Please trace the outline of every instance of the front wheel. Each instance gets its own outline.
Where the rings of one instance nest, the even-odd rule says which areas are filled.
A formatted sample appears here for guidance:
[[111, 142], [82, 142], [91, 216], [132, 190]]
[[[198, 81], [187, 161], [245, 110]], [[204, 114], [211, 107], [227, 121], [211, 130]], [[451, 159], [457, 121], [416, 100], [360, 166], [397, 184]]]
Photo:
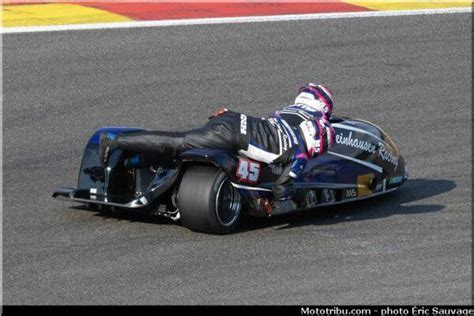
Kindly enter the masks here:
[[216, 168], [208, 166], [192, 166], [186, 170], [179, 187], [177, 198], [177, 202], [183, 225], [191, 230], [215, 234], [224, 234], [232, 232], [235, 228], [241, 215], [242, 207], [242, 201], [240, 195], [236, 189], [232, 186], [231, 182], [223, 172]]

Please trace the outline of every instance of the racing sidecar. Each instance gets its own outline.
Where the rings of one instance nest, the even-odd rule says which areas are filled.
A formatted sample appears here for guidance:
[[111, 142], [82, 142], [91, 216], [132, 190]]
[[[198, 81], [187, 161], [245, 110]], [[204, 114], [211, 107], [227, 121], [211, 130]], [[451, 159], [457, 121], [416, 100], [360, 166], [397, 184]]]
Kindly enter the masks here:
[[[283, 170], [280, 165], [260, 163], [239, 155], [235, 152], [213, 149], [191, 149], [174, 159], [161, 159], [155, 164], [138, 168], [126, 168], [124, 162], [131, 154], [120, 150], [113, 151], [108, 168], [103, 168], [99, 161], [99, 136], [101, 132], [126, 133], [140, 131], [144, 129], [121, 127], [105, 127], [96, 131], [87, 143], [79, 172], [77, 188], [59, 188], [54, 192], [53, 197], [81, 203], [100, 209], [128, 209], [143, 210], [151, 214], [165, 216], [176, 221], [180, 220], [185, 227], [195, 231], [218, 234], [225, 234], [233, 231], [244, 211], [254, 216], [272, 216], [288, 212], [280, 209], [272, 209], [271, 204], [273, 184]], [[302, 175], [295, 180], [293, 200], [297, 203], [299, 210], [309, 209], [368, 198], [390, 192], [398, 188], [408, 177], [404, 160], [395, 144], [385, 132], [372, 123], [357, 119], [333, 116], [331, 122], [335, 130], [335, 145], [326, 153], [309, 161]]]

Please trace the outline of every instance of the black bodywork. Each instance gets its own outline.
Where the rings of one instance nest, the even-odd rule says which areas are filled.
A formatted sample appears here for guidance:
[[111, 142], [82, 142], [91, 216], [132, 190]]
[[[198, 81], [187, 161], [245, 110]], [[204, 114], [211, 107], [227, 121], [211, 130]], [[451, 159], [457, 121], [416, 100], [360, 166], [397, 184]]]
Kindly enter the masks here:
[[[209, 149], [198, 149], [188, 150], [175, 159], [168, 159], [162, 156], [159, 164], [133, 169], [127, 169], [122, 162], [131, 155], [118, 149], [111, 156], [109, 166], [105, 169], [100, 165], [98, 156], [99, 136], [101, 132], [126, 133], [135, 132], [143, 129], [120, 127], [106, 127], [96, 131], [87, 144], [80, 167], [77, 188], [60, 188], [54, 192], [53, 197], [99, 206], [133, 209], [144, 209], [156, 214], [174, 218], [176, 211], [176, 196], [182, 176], [190, 165], [211, 165], [222, 170], [240, 194], [248, 212], [252, 215], [259, 216], [269, 215], [263, 204], [265, 200], [272, 198], [271, 188], [282, 170], [282, 166], [255, 162], [230, 151]], [[317, 158], [309, 160], [304, 172], [295, 182], [295, 193], [293, 198], [302, 209], [353, 201], [378, 195], [392, 191], [400, 186], [408, 177], [404, 160], [395, 144], [386, 133], [372, 123], [361, 120], [334, 116], [331, 121], [335, 130], [335, 145], [330, 151]], [[253, 163], [258, 170], [257, 181], [250, 182], [238, 176], [240, 164], [243, 160]]]

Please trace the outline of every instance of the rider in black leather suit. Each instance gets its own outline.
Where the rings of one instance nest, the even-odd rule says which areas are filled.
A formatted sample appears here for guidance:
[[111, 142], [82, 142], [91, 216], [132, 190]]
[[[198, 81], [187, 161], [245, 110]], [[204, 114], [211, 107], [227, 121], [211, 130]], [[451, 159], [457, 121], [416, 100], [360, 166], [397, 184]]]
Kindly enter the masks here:
[[[116, 149], [126, 150], [131, 153], [142, 154], [141, 159], [145, 159], [147, 153], [174, 156], [188, 149], [195, 148], [209, 148], [235, 150], [241, 154], [255, 160], [267, 163], [281, 164], [284, 168], [282, 173], [274, 185], [273, 189], [274, 199], [282, 201], [288, 201], [291, 194], [291, 182], [300, 175], [306, 164], [307, 159], [320, 155], [329, 149], [334, 142], [334, 131], [329, 122], [333, 106], [333, 98], [332, 93], [327, 87], [310, 83], [300, 89], [300, 93], [293, 104], [275, 112], [268, 118], [258, 118], [235, 112], [222, 109], [210, 118], [207, 124], [199, 128], [184, 132], [147, 131], [118, 135], [107, 133], [101, 134], [100, 141], [100, 159], [105, 166], [112, 151]], [[140, 163], [139, 155], [128, 161], [129, 166]]]

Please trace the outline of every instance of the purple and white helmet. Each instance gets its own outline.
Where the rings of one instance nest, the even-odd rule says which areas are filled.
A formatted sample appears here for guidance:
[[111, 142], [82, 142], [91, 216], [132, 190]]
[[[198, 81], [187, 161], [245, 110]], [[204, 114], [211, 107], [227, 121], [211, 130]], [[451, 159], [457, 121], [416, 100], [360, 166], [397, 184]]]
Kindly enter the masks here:
[[323, 113], [329, 118], [332, 114], [334, 99], [332, 91], [324, 85], [320, 85], [312, 83], [308, 83], [308, 84], [300, 88], [299, 93], [295, 100], [295, 104], [301, 104], [307, 106]]

